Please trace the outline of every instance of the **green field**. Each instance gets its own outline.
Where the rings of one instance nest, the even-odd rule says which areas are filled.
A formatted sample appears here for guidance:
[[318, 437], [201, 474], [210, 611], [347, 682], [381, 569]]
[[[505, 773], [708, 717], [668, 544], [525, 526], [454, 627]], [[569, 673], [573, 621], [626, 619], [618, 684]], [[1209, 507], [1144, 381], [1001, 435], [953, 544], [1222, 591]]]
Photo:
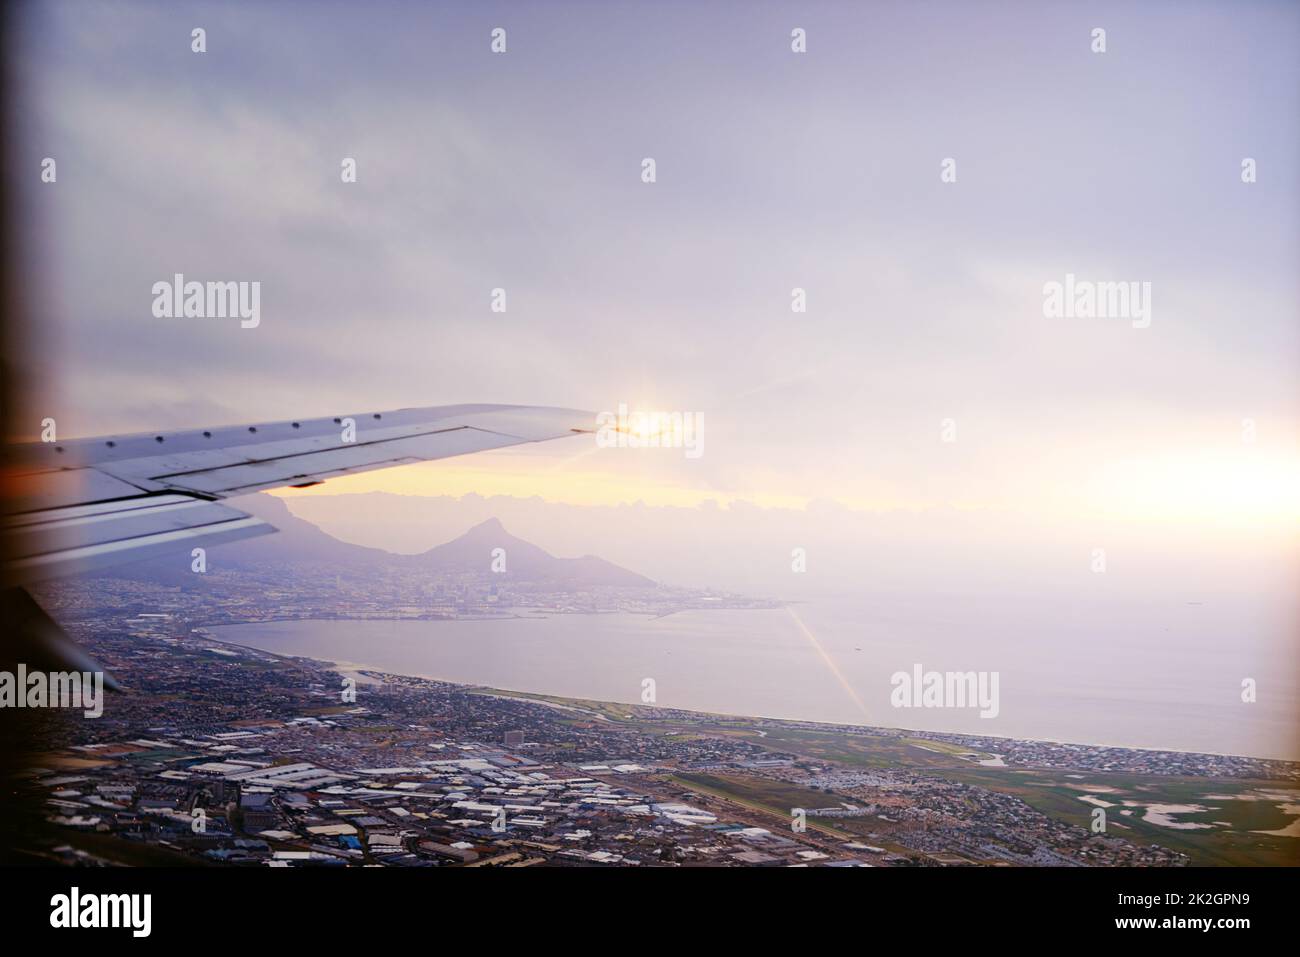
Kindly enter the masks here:
[[[1220, 866], [1294, 866], [1300, 864], [1300, 839], [1260, 834], [1253, 832], [1286, 828], [1296, 818], [1279, 810], [1280, 800], [1207, 800], [1207, 795], [1248, 795], [1260, 788], [1285, 788], [1286, 783], [1235, 779], [1122, 774], [1089, 774], [1079, 782], [1058, 771], [975, 768], [950, 772], [949, 778], [1015, 795], [1043, 813], [1087, 828], [1094, 805], [1079, 799], [1088, 793], [1115, 806], [1106, 808], [1109, 833], [1141, 843], [1156, 844], [1188, 854], [1193, 865]], [[1205, 829], [1183, 830], [1144, 820], [1145, 806], [1124, 807], [1125, 800], [1147, 805], [1194, 805], [1208, 809], [1202, 812], [1176, 814], [1173, 821], [1211, 825]], [[1103, 792], [1078, 789], [1086, 783], [1114, 790]]]
[[[779, 825], [774, 821], [772, 827], [789, 826], [794, 808], [808, 810], [836, 806], [840, 803], [838, 799], [819, 790], [756, 776], [683, 772], [671, 776], [671, 781], [700, 793], [712, 795], [749, 808], [770, 813], [781, 820]], [[809, 830], [819, 832], [839, 841], [863, 841], [876, 844], [890, 851], [903, 850], [897, 846], [868, 836], [874, 829], [871, 818], [820, 818], [810, 815], [806, 819]]]

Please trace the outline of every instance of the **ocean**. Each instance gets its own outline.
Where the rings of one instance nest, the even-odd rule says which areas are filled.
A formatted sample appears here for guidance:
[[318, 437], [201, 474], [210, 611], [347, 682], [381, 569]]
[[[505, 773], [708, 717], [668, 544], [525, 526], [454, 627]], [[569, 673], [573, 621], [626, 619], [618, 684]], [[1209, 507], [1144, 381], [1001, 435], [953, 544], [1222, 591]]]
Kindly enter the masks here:
[[[659, 618], [636, 614], [544, 615], [518, 610], [528, 617], [456, 621], [366, 620], [289, 621], [222, 626], [209, 629], [217, 639], [277, 653], [358, 664], [384, 671], [512, 690], [637, 704], [650, 689], [658, 706], [722, 713], [1119, 746], [1300, 759], [1300, 687], [1294, 644], [1256, 621], [1256, 641], [1242, 635], [1234, 609], [1182, 604], [1095, 608], [1029, 600], [1014, 602], [926, 598], [854, 599], [796, 604], [783, 609], [682, 611]], [[979, 707], [894, 707], [892, 675], [923, 671], [997, 673], [998, 713], [983, 718]], [[1256, 701], [1242, 701], [1242, 681], [1256, 681]]]

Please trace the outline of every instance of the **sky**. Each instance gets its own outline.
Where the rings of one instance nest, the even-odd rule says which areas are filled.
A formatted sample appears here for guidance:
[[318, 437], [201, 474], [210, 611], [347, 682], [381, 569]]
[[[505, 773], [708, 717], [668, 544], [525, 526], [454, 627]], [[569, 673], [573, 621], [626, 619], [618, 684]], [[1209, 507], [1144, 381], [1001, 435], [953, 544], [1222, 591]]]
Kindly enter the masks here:
[[[290, 497], [293, 510], [342, 538], [403, 552], [432, 547], [489, 516], [559, 555], [595, 553], [662, 580], [803, 600], [829, 593], [906, 595], [909, 609], [958, 593], [999, 614], [964, 626], [992, 654], [1017, 608], [1041, 610], [1020, 638], [1046, 641], [1077, 612], [1117, 662], [1131, 646], [1173, 656], [1187, 635], [1236, 655], [1223, 673], [1264, 673], [1300, 709], [1300, 523], [1300, 7], [1292, 3], [532, 3], [49, 3], [25, 5], [7, 42], [17, 125], [6, 133], [4, 174], [19, 225], [21, 291], [33, 320], [18, 433], [33, 437], [48, 416], [66, 437], [314, 417], [429, 405], [495, 402], [688, 413], [703, 422], [701, 450], [601, 448], [584, 437], [334, 480]], [[179, 273], [196, 281], [260, 282], [261, 322], [155, 317], [152, 286]], [[1069, 277], [1145, 289], [1146, 316], [1048, 315], [1044, 289]], [[792, 550], [807, 550], [807, 574], [792, 574]], [[56, 182], [40, 180], [44, 158], [57, 160]], [[493, 29], [506, 30], [506, 52], [491, 51]], [[343, 182], [343, 160], [356, 160], [357, 182]], [[1205, 607], [1194, 633], [1176, 623]], [[206, 52], [192, 51], [193, 29], [205, 30]]]
[[[436, 5], [272, 4], [31, 4], [13, 42], [19, 125], [8, 151], [24, 238], [23, 275], [39, 338], [30, 361], [31, 434], [48, 414], [69, 437], [473, 401], [692, 412], [703, 419], [704, 451], [593, 449], [590, 443], [501, 453], [338, 481], [331, 491], [531, 495], [574, 504], [745, 502], [797, 510], [822, 500], [861, 510], [962, 508], [1270, 527], [1299, 518], [1300, 198], [1297, 194], [1300, 11], [1292, 4], [665, 4]], [[150, 287], [180, 271], [189, 279], [261, 282], [262, 322], [155, 318]], [[1150, 284], [1151, 321], [1044, 317], [1043, 287], [1066, 276]], [[57, 159], [57, 183], [39, 182], [42, 158]], [[342, 158], [357, 160], [357, 183], [341, 182]], [[507, 30], [507, 52], [490, 51], [493, 28]], [[1241, 182], [1242, 158], [1256, 160], [1257, 182]], [[791, 52], [793, 28], [806, 30], [807, 53]], [[191, 51], [192, 28], [206, 30], [207, 52]], [[507, 312], [491, 311], [492, 289], [506, 289]], [[657, 181], [642, 182], [643, 158], [655, 158]], [[791, 311], [794, 288], [806, 290], [807, 312]], [[1106, 29], [1106, 52], [1092, 52], [1094, 27]], [[952, 158], [957, 181], [941, 181], [941, 163]]]

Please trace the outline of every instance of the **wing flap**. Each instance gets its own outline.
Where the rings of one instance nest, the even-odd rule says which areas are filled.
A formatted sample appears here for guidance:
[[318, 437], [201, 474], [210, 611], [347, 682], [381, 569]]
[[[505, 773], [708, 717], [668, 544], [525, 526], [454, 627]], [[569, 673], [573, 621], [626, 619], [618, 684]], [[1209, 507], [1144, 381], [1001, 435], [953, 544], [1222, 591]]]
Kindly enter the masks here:
[[143, 496], [102, 504], [90, 511], [84, 506], [47, 510], [16, 517], [3, 527], [5, 553], [12, 556], [8, 570], [25, 582], [98, 570], [118, 564], [174, 553], [188, 565], [190, 549], [200, 545], [204, 547], [275, 531], [271, 525], [244, 512], [206, 500], [184, 495]]
[[429, 460], [519, 444], [519, 437], [503, 436], [469, 427], [401, 438], [379, 439], [335, 446], [322, 446], [310, 452], [271, 447], [268, 451], [286, 453], [214, 468], [151, 476], [151, 480], [167, 488], [224, 497], [350, 473]]

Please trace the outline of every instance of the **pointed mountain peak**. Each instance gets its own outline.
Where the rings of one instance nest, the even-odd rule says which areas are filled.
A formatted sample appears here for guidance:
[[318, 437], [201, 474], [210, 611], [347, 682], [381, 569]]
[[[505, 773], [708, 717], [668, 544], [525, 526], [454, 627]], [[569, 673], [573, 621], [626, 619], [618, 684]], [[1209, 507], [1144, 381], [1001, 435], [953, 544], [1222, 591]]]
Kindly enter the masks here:
[[487, 533], [502, 534], [508, 534], [498, 518], [492, 517], [471, 527], [465, 534], [465, 536], [474, 535], [479, 535]]

